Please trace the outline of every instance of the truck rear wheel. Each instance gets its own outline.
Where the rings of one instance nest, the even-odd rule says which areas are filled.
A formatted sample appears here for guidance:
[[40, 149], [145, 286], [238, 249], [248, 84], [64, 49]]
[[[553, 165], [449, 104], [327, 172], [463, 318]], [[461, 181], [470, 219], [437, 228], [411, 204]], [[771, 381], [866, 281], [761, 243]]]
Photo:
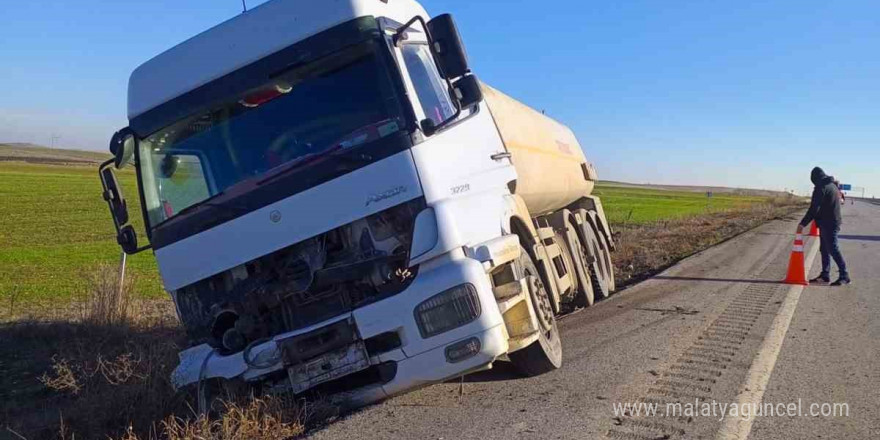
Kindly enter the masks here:
[[597, 233], [592, 223], [593, 221], [588, 211], [584, 210], [580, 210], [579, 212], [584, 220], [580, 226], [585, 240], [584, 244], [588, 255], [593, 262], [588, 265], [589, 273], [592, 283], [594, 295], [599, 298], [603, 299], [608, 297], [610, 293], [606, 265], [607, 260], [605, 255]]
[[611, 256], [611, 248], [608, 236], [604, 233], [608, 226], [602, 224], [596, 211], [587, 211], [590, 221], [601, 247], [601, 254], [603, 262], [603, 267], [607, 285], [610, 293], [616, 290], [616, 284], [614, 276], [614, 268]]
[[557, 324], [550, 301], [549, 293], [531, 257], [525, 249], [521, 249], [520, 257], [516, 261], [517, 276], [526, 279], [533, 310], [538, 321], [539, 333], [538, 340], [523, 349], [509, 354], [510, 359], [516, 369], [526, 376], [536, 376], [559, 368], [562, 363], [562, 350], [561, 341]]
[[[590, 263], [586, 246], [579, 233], [575, 233], [569, 243], [569, 249], [578, 281], [578, 288], [574, 295], [573, 304], [578, 307], [588, 307], [593, 305], [595, 300], [593, 288], [593, 284], [589, 269]], [[566, 229], [570, 229], [576, 232], [576, 222], [571, 218], [566, 218], [564, 225]]]
[[611, 247], [606, 237], [603, 233], [599, 233], [598, 237], [603, 249], [603, 256], [605, 263], [609, 293], [610, 294], [616, 290], [616, 283], [614, 273], [614, 268], [611, 256]]

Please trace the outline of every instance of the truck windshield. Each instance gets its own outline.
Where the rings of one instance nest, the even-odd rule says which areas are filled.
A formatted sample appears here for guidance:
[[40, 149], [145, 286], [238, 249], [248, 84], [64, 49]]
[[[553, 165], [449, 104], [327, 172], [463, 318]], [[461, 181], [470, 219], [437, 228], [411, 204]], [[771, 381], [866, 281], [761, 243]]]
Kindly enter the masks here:
[[236, 95], [218, 105], [166, 127], [140, 141], [139, 164], [145, 205], [150, 223], [153, 227], [202, 202], [238, 187], [257, 185], [276, 174], [307, 168], [319, 158], [333, 160], [342, 151], [364, 149], [363, 160], [369, 160], [369, 144], [400, 131], [405, 125], [393, 87], [381, 58], [378, 41], [367, 41], [305, 64], [288, 67], [261, 86]]

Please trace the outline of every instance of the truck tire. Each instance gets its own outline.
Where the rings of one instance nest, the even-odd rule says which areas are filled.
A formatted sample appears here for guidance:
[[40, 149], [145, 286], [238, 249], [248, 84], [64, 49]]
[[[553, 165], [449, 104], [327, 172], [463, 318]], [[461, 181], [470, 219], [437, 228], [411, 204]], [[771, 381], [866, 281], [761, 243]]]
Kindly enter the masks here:
[[611, 257], [611, 248], [605, 233], [599, 233], [598, 235], [600, 243], [603, 248], [603, 255], [605, 259], [607, 275], [607, 279], [609, 294], [613, 294], [616, 289], [616, 282], [614, 272], [614, 266]]
[[550, 302], [549, 294], [531, 257], [525, 249], [521, 249], [520, 256], [515, 263], [517, 275], [520, 279], [528, 278], [527, 284], [532, 305], [539, 327], [539, 336], [537, 341], [522, 349], [509, 354], [508, 356], [515, 368], [522, 374], [526, 376], [536, 376], [559, 368], [562, 364], [562, 350], [561, 341], [557, 324]]
[[604, 272], [606, 275], [606, 280], [610, 294], [616, 290], [616, 284], [614, 274], [614, 268], [611, 256], [611, 247], [607, 233], [608, 229], [607, 225], [602, 224], [596, 211], [588, 211], [592, 225], [600, 244], [602, 252]]
[[587, 254], [592, 260], [588, 267], [594, 294], [597, 299], [603, 299], [608, 297], [610, 292], [607, 275], [607, 271], [605, 267], [606, 261], [599, 237], [593, 225], [593, 220], [588, 211], [581, 209], [579, 213], [584, 220], [580, 225], [583, 238], [584, 237]]
[[[591, 279], [589, 268], [590, 265], [586, 246], [579, 233], [575, 233], [568, 249], [572, 259], [578, 281], [578, 288], [574, 295], [574, 299], [573, 304], [577, 307], [588, 307], [593, 305], [595, 301], [592, 278]], [[571, 218], [566, 218], [564, 227], [571, 228], [572, 231], [576, 231], [577, 223]]]

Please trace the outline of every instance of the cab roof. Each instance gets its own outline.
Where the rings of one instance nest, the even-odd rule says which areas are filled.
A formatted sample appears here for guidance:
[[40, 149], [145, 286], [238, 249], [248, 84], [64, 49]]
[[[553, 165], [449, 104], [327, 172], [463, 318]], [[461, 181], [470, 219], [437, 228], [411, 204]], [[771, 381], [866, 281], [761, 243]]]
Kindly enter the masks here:
[[128, 118], [132, 119], [159, 105], [319, 32], [356, 18], [365, 16], [384, 17], [403, 23], [417, 15], [429, 18], [423, 7], [413, 0], [271, 0], [203, 32], [154, 57], [134, 70], [129, 80], [128, 97]]

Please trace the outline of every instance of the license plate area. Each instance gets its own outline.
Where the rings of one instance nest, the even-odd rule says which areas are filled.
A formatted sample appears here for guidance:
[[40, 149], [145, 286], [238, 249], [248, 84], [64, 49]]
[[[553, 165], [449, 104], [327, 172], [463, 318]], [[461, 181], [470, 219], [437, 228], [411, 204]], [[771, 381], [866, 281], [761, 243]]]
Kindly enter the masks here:
[[354, 324], [348, 320], [343, 320], [308, 333], [279, 341], [283, 361], [288, 373], [294, 393], [300, 393], [320, 384], [369, 368], [369, 357], [364, 344], [359, 338]]
[[339, 378], [368, 368], [370, 365], [367, 353], [361, 341], [340, 349], [323, 355], [296, 366], [289, 367], [288, 372], [294, 393], [301, 393], [319, 384]]

